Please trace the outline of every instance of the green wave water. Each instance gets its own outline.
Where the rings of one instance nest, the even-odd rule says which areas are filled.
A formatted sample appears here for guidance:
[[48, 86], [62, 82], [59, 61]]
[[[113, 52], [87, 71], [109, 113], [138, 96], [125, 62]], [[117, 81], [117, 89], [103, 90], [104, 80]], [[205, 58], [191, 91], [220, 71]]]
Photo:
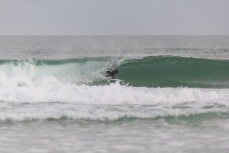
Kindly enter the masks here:
[[2, 75], [7, 78], [17, 78], [22, 76], [32, 81], [42, 78], [54, 77], [60, 81], [68, 83], [96, 85], [103, 85], [115, 82], [114, 80], [109, 81], [109, 78], [105, 77], [105, 72], [114, 65], [118, 67], [119, 73], [116, 77], [122, 81], [122, 83], [137, 87], [186, 87], [209, 88], [229, 88], [229, 60], [204, 59], [187, 57], [167, 56], [148, 56], [140, 59], [127, 59], [119, 57], [96, 57], [72, 59], [55, 59], [57, 60], [39, 59], [13, 60], [0, 60], [0, 71]]
[[119, 66], [119, 73], [118, 78], [129, 84], [130, 86], [163, 87], [179, 87], [184, 86], [188, 87], [217, 88], [229, 88], [229, 60], [200, 59], [196, 58], [183, 57], [165, 56], [153, 56], [151, 57], [147, 57], [140, 59], [135, 59], [126, 61]]

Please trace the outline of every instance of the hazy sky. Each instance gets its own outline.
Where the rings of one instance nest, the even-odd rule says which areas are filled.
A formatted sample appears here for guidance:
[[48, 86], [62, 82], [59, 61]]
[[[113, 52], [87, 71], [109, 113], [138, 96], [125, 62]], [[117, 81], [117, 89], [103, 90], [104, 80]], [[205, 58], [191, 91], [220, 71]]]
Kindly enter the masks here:
[[15, 35], [34, 34], [44, 35], [57, 34], [86, 35], [95, 34], [142, 34], [157, 35], [174, 34], [178, 35], [183, 34], [218, 34], [229, 35], [229, 0], [0, 0], [0, 35], [6, 35], [11, 34]]

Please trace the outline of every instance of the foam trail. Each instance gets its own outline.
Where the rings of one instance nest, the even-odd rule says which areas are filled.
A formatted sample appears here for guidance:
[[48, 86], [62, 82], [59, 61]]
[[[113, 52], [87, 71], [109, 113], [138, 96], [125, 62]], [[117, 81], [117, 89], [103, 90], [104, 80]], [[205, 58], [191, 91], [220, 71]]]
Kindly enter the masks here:
[[218, 101], [225, 102], [229, 99], [228, 97], [229, 89], [209, 89], [187, 88], [156, 88], [134, 87], [123, 86], [118, 83], [112, 84], [111, 85], [97, 86], [78, 85], [70, 84], [62, 84], [57, 80], [53, 78], [45, 78], [37, 83], [25, 86], [0, 86], [0, 100], [4, 102], [18, 102], [16, 103], [25, 102], [31, 103], [36, 102], [61, 102], [72, 103], [95, 104], [105, 104], [109, 105], [122, 104], [146, 104], [169, 103], [179, 103], [196, 101], [205, 102], [213, 102]]
[[214, 112], [221, 112], [227, 111], [229, 96], [229, 89], [208, 89], [186, 88], [157, 88], [135, 87], [130, 87], [121, 85], [118, 83], [102, 86], [90, 86], [84, 85], [64, 84], [56, 82], [56, 80], [51, 81], [45, 82], [29, 86], [19, 86], [1, 87], [0, 92], [1, 109], [0, 118], [1, 121], [11, 120], [50, 119], [48, 118], [60, 119], [64, 117], [75, 119], [108, 120], [113, 120], [125, 117], [152, 118], [171, 115], [172, 116], [176, 116]]

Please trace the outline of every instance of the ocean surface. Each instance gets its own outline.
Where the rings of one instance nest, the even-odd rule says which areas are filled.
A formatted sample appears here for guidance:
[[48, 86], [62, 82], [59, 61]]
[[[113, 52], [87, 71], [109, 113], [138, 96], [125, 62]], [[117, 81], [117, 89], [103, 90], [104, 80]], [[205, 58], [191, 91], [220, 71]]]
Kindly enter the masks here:
[[[0, 36], [0, 153], [74, 153], [78, 152], [83, 153], [144, 153], [148, 152], [163, 153], [191, 153], [195, 152], [210, 153], [227, 153], [229, 149], [229, 36]], [[116, 81], [105, 77], [105, 71], [113, 67], [117, 67], [119, 71]]]

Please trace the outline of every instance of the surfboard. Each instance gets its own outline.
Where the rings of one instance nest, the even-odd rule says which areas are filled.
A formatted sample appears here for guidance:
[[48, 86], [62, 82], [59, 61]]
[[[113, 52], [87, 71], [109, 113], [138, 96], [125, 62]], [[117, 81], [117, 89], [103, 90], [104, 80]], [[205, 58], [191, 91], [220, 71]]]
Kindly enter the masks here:
[[117, 79], [109, 79], [107, 80], [111, 83], [120, 82], [120, 83], [124, 81], [123, 80]]

